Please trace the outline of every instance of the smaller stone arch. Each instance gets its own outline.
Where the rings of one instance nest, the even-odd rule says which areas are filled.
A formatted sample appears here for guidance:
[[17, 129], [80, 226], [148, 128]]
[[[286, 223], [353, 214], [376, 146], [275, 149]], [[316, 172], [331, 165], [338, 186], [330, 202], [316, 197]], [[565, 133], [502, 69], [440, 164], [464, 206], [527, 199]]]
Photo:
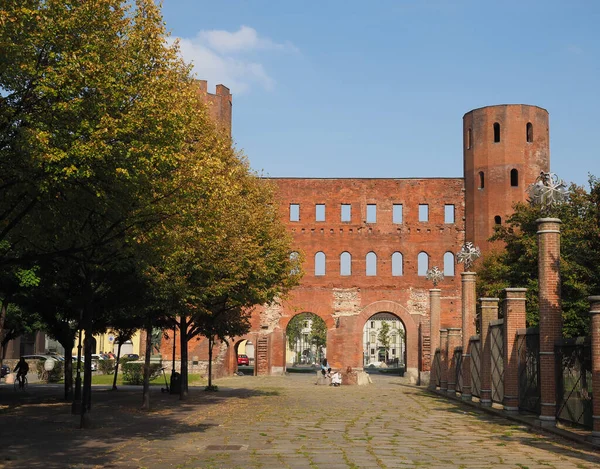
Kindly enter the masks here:
[[286, 368], [294, 367], [305, 368], [318, 367], [320, 362], [326, 357], [327, 337], [327, 323], [318, 315], [311, 312], [304, 312], [295, 315], [289, 320], [286, 326], [286, 347], [285, 358]]

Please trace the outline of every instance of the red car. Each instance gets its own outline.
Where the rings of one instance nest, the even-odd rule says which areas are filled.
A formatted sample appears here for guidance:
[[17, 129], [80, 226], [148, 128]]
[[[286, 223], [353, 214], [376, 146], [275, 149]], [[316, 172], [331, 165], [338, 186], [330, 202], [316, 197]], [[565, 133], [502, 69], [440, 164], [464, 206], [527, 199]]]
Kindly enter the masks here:
[[248, 366], [249, 364], [249, 359], [247, 355], [245, 355], [241, 354], [243, 355], [238, 355], [238, 365], [244, 365]]

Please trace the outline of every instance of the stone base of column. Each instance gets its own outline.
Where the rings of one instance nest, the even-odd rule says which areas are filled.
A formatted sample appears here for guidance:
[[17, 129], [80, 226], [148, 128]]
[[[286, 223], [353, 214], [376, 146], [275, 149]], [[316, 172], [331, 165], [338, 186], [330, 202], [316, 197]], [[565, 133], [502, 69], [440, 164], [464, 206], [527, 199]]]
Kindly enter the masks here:
[[550, 416], [540, 415], [537, 420], [540, 426], [544, 428], [551, 428], [556, 426], [556, 420], [554, 416]]
[[481, 389], [480, 392], [480, 404], [483, 406], [487, 407], [491, 407], [492, 403], [491, 396], [491, 390], [487, 390]]
[[599, 445], [600, 447], [600, 431], [592, 431], [591, 435], [590, 440], [594, 445]]
[[516, 413], [520, 410], [519, 409], [518, 407], [504, 405], [503, 408], [504, 411], [512, 413]]
[[461, 400], [466, 401], [470, 401], [472, 400], [472, 396], [469, 392], [469, 394], [466, 394], [464, 391], [461, 396]]
[[492, 403], [493, 402], [489, 399], [480, 399], [480, 405], [484, 407], [491, 407]]

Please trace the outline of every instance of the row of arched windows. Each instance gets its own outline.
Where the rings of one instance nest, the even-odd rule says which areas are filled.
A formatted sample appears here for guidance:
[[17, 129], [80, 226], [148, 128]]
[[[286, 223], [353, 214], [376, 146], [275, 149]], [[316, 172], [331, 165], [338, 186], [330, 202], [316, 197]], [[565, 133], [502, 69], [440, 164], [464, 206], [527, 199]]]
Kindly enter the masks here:
[[[493, 142], [498, 144], [501, 140], [501, 128], [500, 123], [496, 122], [493, 125]], [[529, 121], [526, 125], [526, 142], [531, 143], [533, 142], [533, 125]], [[467, 132], [466, 141], [466, 148], [470, 149], [472, 145], [472, 129], [468, 128]]]
[[[352, 275], [352, 255], [346, 251], [340, 254], [339, 260], [340, 270], [339, 272], [341, 276], [348, 276]], [[366, 276], [377, 276], [378, 258], [376, 253], [372, 251], [366, 254], [365, 261], [366, 266], [364, 271]], [[326, 256], [324, 252], [320, 251], [315, 254], [314, 261], [314, 276], [324, 276], [326, 273]], [[392, 265], [392, 276], [404, 276], [403, 256], [401, 252], [394, 252], [391, 257]], [[417, 257], [418, 271], [418, 276], [425, 276], [430, 267], [430, 256], [425, 252], [420, 252]], [[454, 276], [454, 270], [455, 259], [453, 252], [446, 252], [443, 257], [443, 270], [445, 276]], [[298, 253], [294, 252], [290, 254], [292, 258], [298, 258]]]
[[[518, 187], [519, 185], [519, 179], [518, 170], [513, 168], [510, 172], [510, 181], [511, 187]], [[478, 175], [479, 177], [479, 184], [478, 188], [480, 189], [484, 189], [485, 187], [485, 175], [483, 171], [480, 171]]]

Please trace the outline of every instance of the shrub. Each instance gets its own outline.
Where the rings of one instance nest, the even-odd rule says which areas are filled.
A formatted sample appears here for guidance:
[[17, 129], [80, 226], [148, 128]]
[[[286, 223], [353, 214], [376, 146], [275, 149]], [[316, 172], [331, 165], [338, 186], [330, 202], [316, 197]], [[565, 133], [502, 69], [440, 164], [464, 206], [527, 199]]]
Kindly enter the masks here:
[[38, 376], [41, 380], [49, 382], [54, 383], [58, 382], [63, 379], [64, 375], [64, 366], [63, 362], [56, 360], [55, 361], [53, 369], [50, 371], [45, 371], [45, 360], [36, 360], [36, 369]]
[[[139, 385], [143, 384], [144, 368], [144, 363], [136, 363], [126, 362], [122, 364], [123, 374], [123, 380], [124, 384]], [[160, 375], [162, 369], [162, 365], [158, 363], [151, 363], [150, 366], [150, 381]]]
[[115, 366], [115, 360], [113, 359], [109, 359], [107, 360], [99, 360], [98, 363], [98, 367], [99, 371], [103, 374], [111, 374], [114, 372]]

